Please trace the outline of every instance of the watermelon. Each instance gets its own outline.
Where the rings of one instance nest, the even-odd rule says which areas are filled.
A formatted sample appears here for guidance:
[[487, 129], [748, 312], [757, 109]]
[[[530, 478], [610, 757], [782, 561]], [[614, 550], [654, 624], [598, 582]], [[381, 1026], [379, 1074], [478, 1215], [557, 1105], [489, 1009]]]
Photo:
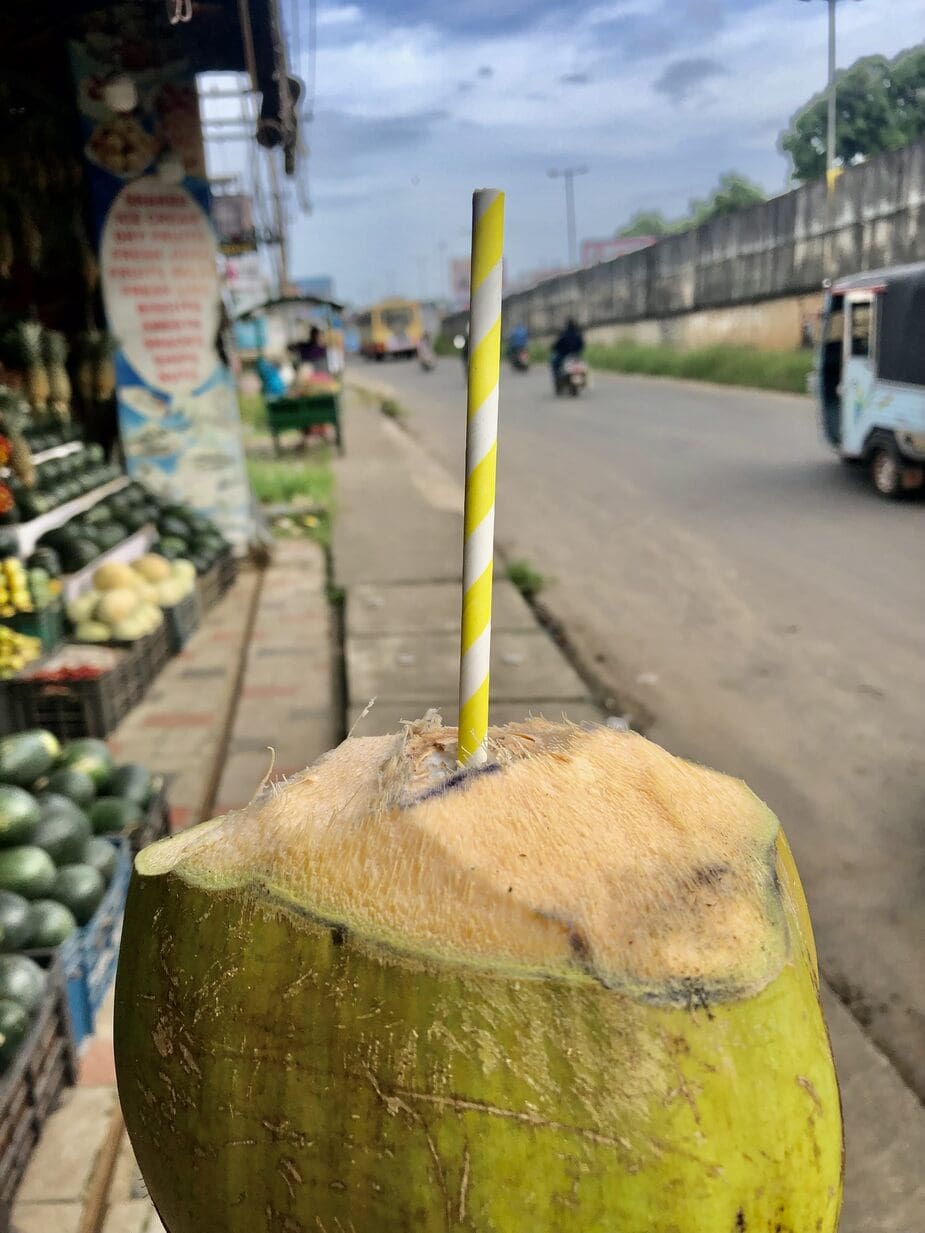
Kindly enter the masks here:
[[46, 973], [34, 960], [22, 955], [0, 955], [0, 999], [15, 1001], [31, 1016], [39, 1009], [46, 986]]
[[79, 813], [50, 812], [39, 821], [34, 834], [34, 844], [48, 853], [54, 863], [59, 866], [73, 864], [81, 861], [88, 841], [92, 833], [90, 822], [85, 816]]
[[30, 933], [29, 902], [21, 896], [11, 891], [0, 891], [0, 951], [11, 952], [22, 950], [28, 944]]
[[0, 850], [0, 889], [12, 891], [30, 900], [45, 897], [50, 893], [55, 881], [55, 865], [48, 853], [38, 846], [24, 845]]
[[59, 765], [82, 771], [90, 777], [98, 788], [105, 782], [114, 767], [114, 759], [104, 741], [93, 738], [82, 738], [68, 743], [62, 751], [59, 760]]
[[23, 789], [9, 784], [0, 784], [0, 847], [25, 844], [30, 842], [40, 815], [40, 807], [34, 797]]
[[66, 766], [52, 772], [44, 785], [44, 792], [68, 798], [81, 807], [89, 805], [96, 796], [96, 787], [93, 780], [85, 771]]
[[27, 787], [49, 771], [60, 753], [60, 744], [51, 733], [36, 729], [0, 738], [0, 783], [12, 784]]
[[133, 800], [115, 796], [105, 796], [100, 798], [90, 807], [89, 816], [94, 834], [99, 835], [128, 833], [140, 824], [143, 818], [142, 808]]
[[75, 863], [63, 866], [58, 870], [51, 893], [54, 899], [63, 904], [69, 909], [80, 926], [87, 924], [97, 909], [106, 891], [106, 884], [99, 870], [89, 865]]
[[0, 1000], [0, 1070], [5, 1070], [14, 1058], [27, 1034], [29, 1025], [29, 1017], [26, 1011], [18, 1002], [5, 998]]
[[29, 907], [29, 947], [33, 949], [52, 949], [58, 946], [76, 931], [77, 923], [73, 914], [67, 906], [54, 900], [41, 899], [33, 902]]
[[118, 858], [118, 852], [116, 847], [106, 839], [98, 836], [94, 836], [88, 841], [81, 862], [98, 870], [107, 885], [111, 882], [116, 870]]
[[147, 806], [151, 799], [153, 786], [151, 773], [141, 764], [126, 763], [115, 768], [107, 780], [104, 789], [106, 796], [117, 797], [134, 802], [143, 809]]

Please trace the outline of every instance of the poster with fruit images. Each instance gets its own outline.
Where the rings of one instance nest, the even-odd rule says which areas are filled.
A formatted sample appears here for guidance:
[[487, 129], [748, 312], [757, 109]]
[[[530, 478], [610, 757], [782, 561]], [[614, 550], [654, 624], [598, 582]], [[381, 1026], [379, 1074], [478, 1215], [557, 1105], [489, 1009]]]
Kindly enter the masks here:
[[169, 58], [170, 38], [158, 37], [156, 11], [163, 7], [131, 0], [112, 9], [86, 15], [82, 38], [71, 42], [71, 55], [108, 327], [118, 346], [115, 359], [119, 427], [129, 474], [159, 494], [187, 503], [216, 521], [229, 541], [242, 549], [253, 536], [253, 510], [244, 457], [239, 411], [233, 378], [220, 353], [221, 291], [195, 79], [187, 63]]

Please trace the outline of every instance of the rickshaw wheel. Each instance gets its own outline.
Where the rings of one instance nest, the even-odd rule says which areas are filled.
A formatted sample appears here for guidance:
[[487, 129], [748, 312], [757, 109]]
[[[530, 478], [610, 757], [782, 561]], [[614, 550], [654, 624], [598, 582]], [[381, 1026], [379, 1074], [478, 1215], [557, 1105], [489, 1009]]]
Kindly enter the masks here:
[[902, 489], [902, 479], [900, 463], [894, 451], [884, 447], [878, 447], [873, 453], [870, 460], [870, 474], [872, 482], [879, 495], [889, 499], [894, 499], [901, 495]]

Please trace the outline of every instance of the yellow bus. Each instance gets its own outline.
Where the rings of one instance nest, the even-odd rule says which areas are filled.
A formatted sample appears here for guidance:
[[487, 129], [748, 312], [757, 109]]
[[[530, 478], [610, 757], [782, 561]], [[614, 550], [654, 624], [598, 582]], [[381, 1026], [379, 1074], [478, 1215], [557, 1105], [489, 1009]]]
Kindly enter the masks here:
[[415, 357], [424, 329], [420, 305], [414, 301], [395, 298], [382, 301], [357, 315], [355, 321], [360, 337], [360, 350], [365, 357], [380, 361], [386, 358]]

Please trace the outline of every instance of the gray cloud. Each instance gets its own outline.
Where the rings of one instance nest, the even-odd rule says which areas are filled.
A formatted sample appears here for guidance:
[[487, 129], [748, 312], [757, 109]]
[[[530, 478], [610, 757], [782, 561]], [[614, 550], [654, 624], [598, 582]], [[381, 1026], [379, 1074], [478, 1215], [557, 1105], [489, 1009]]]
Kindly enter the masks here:
[[488, 65], [483, 65], [478, 70], [478, 78], [488, 79], [494, 77], [494, 71], [492, 67]]
[[726, 72], [725, 68], [717, 61], [707, 57], [692, 57], [673, 61], [668, 64], [653, 84], [654, 91], [664, 95], [675, 103], [683, 102], [702, 85], [707, 81]]
[[561, 84], [576, 85], [587, 84], [590, 80], [589, 74], [582, 72], [574, 72], [563, 75], [560, 79]]

